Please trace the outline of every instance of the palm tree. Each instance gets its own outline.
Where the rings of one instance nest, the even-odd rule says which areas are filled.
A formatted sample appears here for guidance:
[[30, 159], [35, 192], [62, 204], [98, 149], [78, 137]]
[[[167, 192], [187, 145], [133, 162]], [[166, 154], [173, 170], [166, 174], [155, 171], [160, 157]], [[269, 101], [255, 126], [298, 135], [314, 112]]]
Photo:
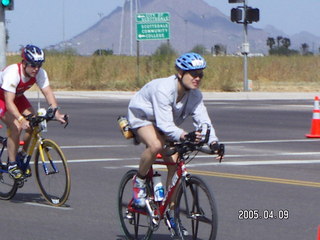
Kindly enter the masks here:
[[270, 37], [267, 39], [267, 47], [268, 45], [271, 50], [273, 47], [274, 44], [275, 46], [275, 42], [274, 38]]
[[309, 45], [306, 43], [304, 43], [301, 45], [302, 55], [307, 55], [309, 50]]
[[278, 49], [280, 46], [280, 41], [284, 38], [282, 36], [278, 36], [277, 39], [277, 43]]
[[281, 42], [284, 48], [285, 47], [287, 49], [290, 47], [291, 43], [290, 39], [288, 38], [283, 38], [281, 41]]

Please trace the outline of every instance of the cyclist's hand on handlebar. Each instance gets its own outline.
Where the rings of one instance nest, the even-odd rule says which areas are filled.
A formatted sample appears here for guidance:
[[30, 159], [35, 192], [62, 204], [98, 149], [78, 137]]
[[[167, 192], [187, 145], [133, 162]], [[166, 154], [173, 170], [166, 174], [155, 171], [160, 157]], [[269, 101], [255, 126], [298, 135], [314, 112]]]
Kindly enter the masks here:
[[224, 157], [224, 144], [220, 144], [217, 142], [212, 142], [210, 145], [210, 150], [211, 148], [212, 152], [218, 155], [216, 159], [220, 161], [221, 163], [221, 161]]
[[30, 123], [27, 119], [23, 118], [20, 122], [20, 125], [23, 130], [26, 130], [30, 128]]
[[210, 150], [211, 148], [212, 152], [218, 154], [219, 148], [219, 143], [217, 142], [212, 142], [210, 145]]
[[64, 117], [67, 115], [62, 114], [58, 111], [56, 111], [55, 115], [56, 121], [57, 119], [60, 123], [65, 124], [66, 124], [67, 120], [68, 119]]
[[193, 143], [200, 143], [200, 142], [202, 138], [201, 132], [199, 131], [195, 131], [187, 133], [184, 137], [184, 139]]

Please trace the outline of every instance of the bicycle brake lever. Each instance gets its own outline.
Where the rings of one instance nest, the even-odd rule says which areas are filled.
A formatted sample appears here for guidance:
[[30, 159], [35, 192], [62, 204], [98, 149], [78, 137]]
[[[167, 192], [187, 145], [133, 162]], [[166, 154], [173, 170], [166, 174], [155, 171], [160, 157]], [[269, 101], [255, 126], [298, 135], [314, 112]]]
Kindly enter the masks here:
[[225, 153], [225, 148], [224, 144], [220, 144], [219, 146], [218, 155], [220, 156], [219, 161], [220, 164]]
[[69, 117], [66, 113], [66, 115], [64, 115], [63, 119], [64, 119], [66, 123], [65, 124], [64, 128], [66, 128], [68, 126], [69, 122]]

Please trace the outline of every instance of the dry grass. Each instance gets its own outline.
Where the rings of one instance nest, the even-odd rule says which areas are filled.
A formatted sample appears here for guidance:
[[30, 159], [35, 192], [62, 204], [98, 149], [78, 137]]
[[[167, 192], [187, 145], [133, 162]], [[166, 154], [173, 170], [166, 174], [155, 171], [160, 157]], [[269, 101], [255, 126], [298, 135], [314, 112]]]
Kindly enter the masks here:
[[[50, 78], [51, 83], [55, 89], [74, 90], [119, 90], [124, 91], [128, 90], [133, 91], [138, 89], [153, 78], [164, 77], [174, 74], [174, 57], [168, 58], [152, 57], [144, 56], [139, 58], [139, 69], [137, 65], [137, 58], [128, 56], [94, 56], [86, 57], [82, 56], [60, 55], [48, 55], [44, 67], [47, 71]], [[301, 56], [284, 57], [278, 56], [248, 58], [248, 77], [253, 83], [253, 91], [316, 91], [320, 90], [320, 56], [311, 56], [307, 57]], [[219, 57], [205, 56], [208, 63], [202, 85], [202, 90], [209, 91], [242, 91], [243, 87], [243, 58], [239, 57]], [[9, 64], [20, 61], [20, 57], [8, 57], [7, 62]]]

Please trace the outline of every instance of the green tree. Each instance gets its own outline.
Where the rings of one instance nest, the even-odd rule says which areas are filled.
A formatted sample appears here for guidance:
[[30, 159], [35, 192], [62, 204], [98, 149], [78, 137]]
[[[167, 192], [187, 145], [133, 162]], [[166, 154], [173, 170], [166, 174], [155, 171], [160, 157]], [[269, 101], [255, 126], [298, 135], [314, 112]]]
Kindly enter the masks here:
[[176, 55], [176, 51], [173, 48], [170, 43], [162, 43], [156, 50], [154, 54], [153, 55], [163, 56], [168, 55]]
[[203, 55], [208, 55], [209, 53], [206, 49], [204, 45], [200, 44], [198, 45], [197, 45], [190, 51], [193, 52]]
[[93, 55], [98, 56], [104, 56], [113, 55], [113, 50], [109, 49], [97, 49], [93, 54]]
[[218, 56], [219, 55], [226, 55], [226, 47], [221, 44], [218, 44], [214, 45], [214, 54]]
[[275, 39], [271, 37], [270, 36], [267, 40], [267, 44], [266, 42], [267, 46], [269, 46], [270, 49], [272, 49], [275, 44]]
[[277, 39], [277, 43], [278, 49], [280, 46], [281, 40], [284, 38], [282, 36], [278, 36]]
[[281, 39], [281, 42], [282, 46], [286, 48], [287, 49], [290, 47], [291, 43], [290, 39], [288, 38], [285, 38]]

